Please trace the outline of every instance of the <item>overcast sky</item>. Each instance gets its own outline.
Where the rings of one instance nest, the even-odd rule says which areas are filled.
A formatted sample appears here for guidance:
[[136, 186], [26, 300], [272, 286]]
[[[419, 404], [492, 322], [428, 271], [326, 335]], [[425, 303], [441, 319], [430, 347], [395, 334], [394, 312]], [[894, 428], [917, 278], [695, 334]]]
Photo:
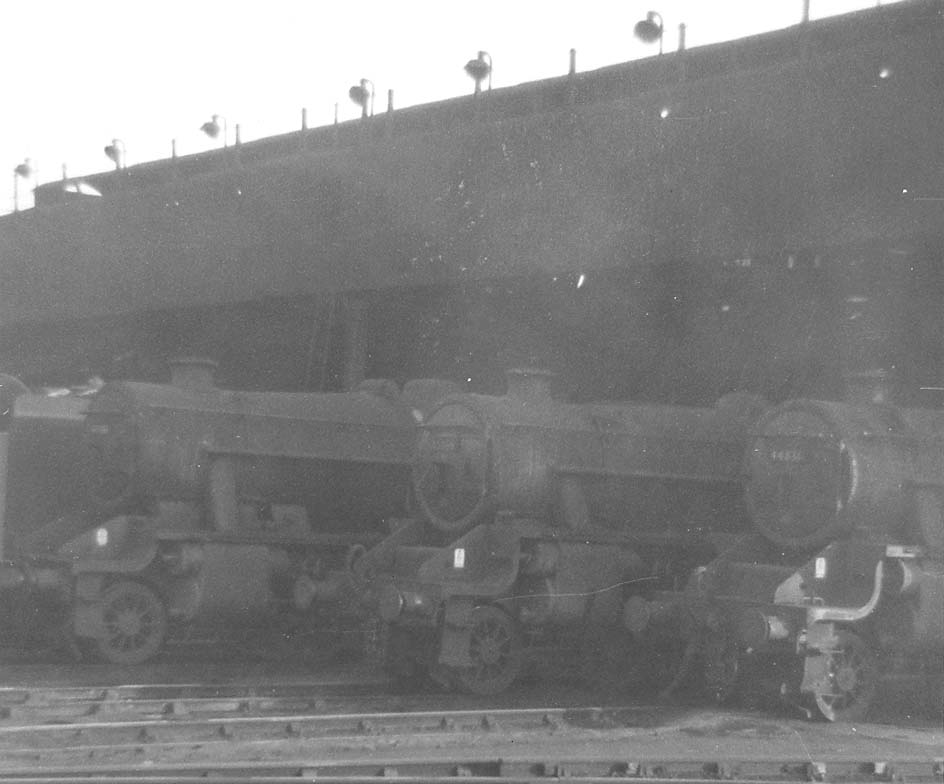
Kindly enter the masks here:
[[[0, 159], [8, 173], [5, 186], [0, 186], [0, 213], [13, 209], [13, 169], [28, 157], [41, 183], [60, 178], [64, 163], [71, 177], [111, 168], [102, 148], [116, 138], [122, 140], [128, 165], [169, 157], [173, 138], [180, 156], [218, 146], [198, 129], [213, 113], [226, 117], [231, 142], [237, 122], [244, 141], [299, 129], [302, 107], [307, 107], [310, 127], [332, 122], [337, 102], [341, 121], [356, 117], [360, 110], [346, 97], [350, 86], [367, 77], [375, 85], [378, 112], [386, 108], [387, 89], [393, 89], [397, 108], [451, 97], [472, 91], [462, 66], [483, 49], [492, 57], [494, 88], [567, 73], [569, 48], [577, 48], [577, 69], [583, 71], [656, 54], [659, 46], [635, 40], [632, 26], [651, 9], [664, 17], [666, 52], [677, 47], [679, 23], [686, 23], [688, 47], [794, 25], [801, 19], [803, 0], [652, 0], [548, 2], [481, 0], [459, 4], [433, 0], [363, 0], [357, 3], [272, 0], [237, 3], [214, 0], [122, 0], [11, 0], [0, 13], [5, 39], [0, 51], [4, 74], [3, 121], [0, 125]], [[876, 5], [875, 0], [811, 0], [812, 19]], [[34, 180], [20, 181], [20, 208], [31, 207]]]

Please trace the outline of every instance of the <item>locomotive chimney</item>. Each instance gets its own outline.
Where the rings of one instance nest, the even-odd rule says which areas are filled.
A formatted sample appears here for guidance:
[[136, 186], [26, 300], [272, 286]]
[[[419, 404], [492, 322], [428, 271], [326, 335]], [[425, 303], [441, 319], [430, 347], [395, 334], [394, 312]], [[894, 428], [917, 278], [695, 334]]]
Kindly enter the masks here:
[[517, 368], [506, 371], [508, 395], [517, 399], [527, 402], [540, 403], [552, 400], [551, 387], [555, 374], [546, 370], [534, 368]]
[[187, 358], [175, 358], [169, 362], [171, 370], [171, 383], [176, 386], [193, 391], [209, 391], [215, 388], [214, 375], [219, 363], [209, 359], [189, 357]]

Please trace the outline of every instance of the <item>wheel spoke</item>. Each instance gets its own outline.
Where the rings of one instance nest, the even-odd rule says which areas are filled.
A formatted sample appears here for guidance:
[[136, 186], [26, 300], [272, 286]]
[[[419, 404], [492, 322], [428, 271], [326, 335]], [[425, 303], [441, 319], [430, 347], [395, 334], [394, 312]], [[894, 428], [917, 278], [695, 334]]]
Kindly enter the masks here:
[[814, 694], [816, 704], [823, 716], [831, 721], [855, 721], [864, 717], [875, 694], [878, 678], [877, 666], [873, 655], [864, 640], [853, 633], [845, 630], [839, 630], [836, 647], [823, 653], [828, 659], [826, 665], [826, 689]]
[[105, 660], [120, 664], [136, 664], [151, 658], [162, 647], [166, 631], [166, 617], [163, 605], [151, 589], [141, 583], [130, 581], [115, 583], [108, 589], [102, 599], [103, 636], [98, 640], [98, 651]]
[[504, 611], [492, 606], [482, 606], [474, 611], [470, 630], [469, 653], [472, 665], [458, 673], [460, 683], [469, 691], [480, 694], [493, 694], [503, 691], [515, 680], [520, 670], [520, 647], [514, 622]]

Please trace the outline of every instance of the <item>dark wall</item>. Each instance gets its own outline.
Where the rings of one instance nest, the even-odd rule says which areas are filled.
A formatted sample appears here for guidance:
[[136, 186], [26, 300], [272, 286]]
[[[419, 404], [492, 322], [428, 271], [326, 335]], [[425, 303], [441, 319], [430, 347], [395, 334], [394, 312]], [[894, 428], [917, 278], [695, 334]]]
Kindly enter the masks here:
[[38, 208], [0, 219], [0, 355], [5, 368], [42, 381], [92, 372], [129, 377], [159, 376], [167, 355], [198, 352], [218, 357], [236, 385], [263, 388], [332, 388], [341, 376], [337, 345], [345, 339], [330, 309], [341, 293], [367, 301], [370, 329], [366, 372], [391, 376], [446, 375], [489, 390], [502, 385], [502, 368], [525, 363], [552, 367], [576, 397], [639, 395], [685, 402], [735, 388], [750, 388], [777, 397], [805, 390], [836, 392], [844, 372], [873, 364], [896, 365], [912, 388], [940, 378], [940, 260], [944, 254], [944, 175], [940, 165], [944, 135], [944, 30], [938, 2], [903, 3], [768, 35], [434, 105], [92, 178], [105, 197], [58, 203], [48, 185]]
[[893, 6], [788, 31], [500, 91], [475, 102], [471, 96], [323, 131], [310, 140], [304, 134], [101, 176], [95, 182], [106, 195], [25, 211], [0, 221], [0, 323], [240, 301], [323, 291], [434, 284], [540, 272], [567, 272], [675, 258], [698, 260], [905, 238], [921, 232], [941, 232], [940, 138], [944, 138], [944, 28], [938, 4], [926, 2]]
[[[633, 398], [706, 405], [729, 390], [753, 390], [775, 401], [797, 395], [842, 396], [845, 373], [885, 367], [899, 374], [910, 401], [932, 406], [938, 399], [921, 386], [940, 386], [944, 373], [940, 335], [944, 333], [943, 248], [937, 241], [905, 251], [897, 247], [843, 248], [828, 253], [746, 257], [730, 264], [669, 261], [588, 273], [532, 276], [448, 286], [372, 290], [358, 293], [365, 312], [364, 375], [405, 381], [417, 377], [442, 377], [463, 382], [470, 390], [503, 392], [505, 369], [537, 365], [557, 372], [560, 392], [574, 400]], [[6, 329], [0, 348], [6, 359], [5, 370], [34, 383], [80, 384], [93, 375], [167, 381], [167, 358], [184, 355], [209, 356], [219, 361], [221, 386], [263, 390], [341, 389], [344, 377], [344, 297], [269, 298], [235, 305], [157, 311], [133, 316]]]

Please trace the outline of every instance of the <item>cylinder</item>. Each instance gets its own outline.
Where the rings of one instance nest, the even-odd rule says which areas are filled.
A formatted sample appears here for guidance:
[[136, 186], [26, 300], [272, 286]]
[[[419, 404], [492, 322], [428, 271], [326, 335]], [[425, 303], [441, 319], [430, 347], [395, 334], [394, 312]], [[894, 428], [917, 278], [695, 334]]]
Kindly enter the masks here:
[[736, 638], [741, 646], [746, 649], [760, 649], [769, 643], [789, 639], [793, 633], [792, 626], [788, 620], [778, 615], [769, 614], [758, 608], [744, 607], [736, 611], [734, 626], [736, 633]]

